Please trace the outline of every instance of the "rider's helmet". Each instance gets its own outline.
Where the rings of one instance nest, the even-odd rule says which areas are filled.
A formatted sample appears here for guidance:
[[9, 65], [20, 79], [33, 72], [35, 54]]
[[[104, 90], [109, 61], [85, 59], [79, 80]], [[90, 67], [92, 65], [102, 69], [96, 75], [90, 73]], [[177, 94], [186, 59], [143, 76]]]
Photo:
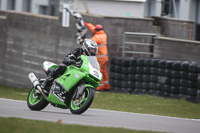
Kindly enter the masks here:
[[82, 48], [86, 55], [89, 56], [95, 56], [97, 54], [98, 50], [97, 43], [94, 41], [90, 39], [85, 39], [83, 43]]
[[103, 26], [99, 24], [98, 23], [95, 27], [95, 30], [98, 31], [102, 30], [103, 28]]

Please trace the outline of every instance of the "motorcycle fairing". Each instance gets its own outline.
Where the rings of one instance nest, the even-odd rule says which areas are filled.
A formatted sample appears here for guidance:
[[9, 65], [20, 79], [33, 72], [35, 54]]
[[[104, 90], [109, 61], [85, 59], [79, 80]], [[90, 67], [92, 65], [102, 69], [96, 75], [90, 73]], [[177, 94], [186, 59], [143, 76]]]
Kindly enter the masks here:
[[69, 71], [64, 74], [60, 77], [55, 80], [61, 85], [59, 86], [61, 86], [68, 92], [69, 92], [71, 88], [75, 85], [82, 79], [86, 76], [86, 74], [82, 72], [77, 69], [72, 70], [74, 71]]

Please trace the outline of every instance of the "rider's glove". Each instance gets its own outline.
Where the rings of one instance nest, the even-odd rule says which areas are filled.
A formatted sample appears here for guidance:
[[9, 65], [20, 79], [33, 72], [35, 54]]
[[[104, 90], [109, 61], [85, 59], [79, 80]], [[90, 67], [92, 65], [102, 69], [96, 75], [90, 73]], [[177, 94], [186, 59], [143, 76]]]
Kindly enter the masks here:
[[74, 60], [69, 59], [69, 64], [74, 65], [76, 64], [76, 61]]
[[73, 60], [69, 58], [64, 58], [62, 62], [68, 66], [69, 65], [77, 63], [74, 61], [76, 60]]
[[84, 22], [85, 26], [89, 27], [88, 26], [88, 23], [86, 22]]

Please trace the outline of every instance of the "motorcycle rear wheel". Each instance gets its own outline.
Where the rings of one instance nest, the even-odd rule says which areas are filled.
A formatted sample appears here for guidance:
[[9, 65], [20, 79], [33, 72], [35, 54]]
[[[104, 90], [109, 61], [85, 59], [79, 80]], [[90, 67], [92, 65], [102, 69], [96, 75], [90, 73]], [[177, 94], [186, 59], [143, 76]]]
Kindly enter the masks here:
[[27, 98], [27, 104], [29, 108], [29, 109], [37, 111], [39, 111], [45, 108], [45, 107], [50, 103], [46, 101], [42, 95], [43, 94], [36, 94], [37, 89], [36, 89], [33, 87], [30, 91]]
[[93, 101], [94, 97], [94, 95], [95, 93], [93, 88], [86, 88], [83, 94], [83, 97], [82, 98], [84, 99], [80, 99], [79, 98], [80, 103], [79, 104], [77, 100], [78, 100], [78, 99], [72, 100], [74, 99], [72, 97], [70, 104], [70, 109], [71, 113], [76, 114], [81, 114], [83, 113], [89, 108]]

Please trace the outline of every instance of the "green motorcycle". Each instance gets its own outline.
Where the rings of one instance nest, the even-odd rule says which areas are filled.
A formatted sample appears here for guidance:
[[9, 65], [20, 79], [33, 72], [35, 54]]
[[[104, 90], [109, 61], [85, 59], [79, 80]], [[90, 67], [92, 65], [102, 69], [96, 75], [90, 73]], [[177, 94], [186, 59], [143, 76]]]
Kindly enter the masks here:
[[[27, 98], [27, 103], [28, 107], [32, 110], [36, 110], [38, 111], [44, 109], [49, 103], [55, 107], [61, 108], [64, 109], [70, 109], [71, 113], [76, 114], [81, 114], [87, 110], [90, 106], [93, 101], [96, 88], [97, 88], [102, 78], [102, 75], [100, 71], [100, 67], [96, 57], [94, 56], [89, 56], [81, 55], [81, 58], [83, 61], [82, 65], [78, 67], [74, 65], [71, 65], [66, 68], [66, 70], [63, 75], [59, 76], [58, 78], [53, 81], [50, 87], [50, 90], [47, 95], [43, 90], [42, 91], [41, 85], [44, 81], [44, 79], [37, 79], [34, 73], [30, 73], [28, 77], [31, 81], [33, 83], [33, 87], [30, 91]], [[47, 74], [53, 71], [58, 65], [51, 62], [45, 61], [43, 64], [43, 68]]]

